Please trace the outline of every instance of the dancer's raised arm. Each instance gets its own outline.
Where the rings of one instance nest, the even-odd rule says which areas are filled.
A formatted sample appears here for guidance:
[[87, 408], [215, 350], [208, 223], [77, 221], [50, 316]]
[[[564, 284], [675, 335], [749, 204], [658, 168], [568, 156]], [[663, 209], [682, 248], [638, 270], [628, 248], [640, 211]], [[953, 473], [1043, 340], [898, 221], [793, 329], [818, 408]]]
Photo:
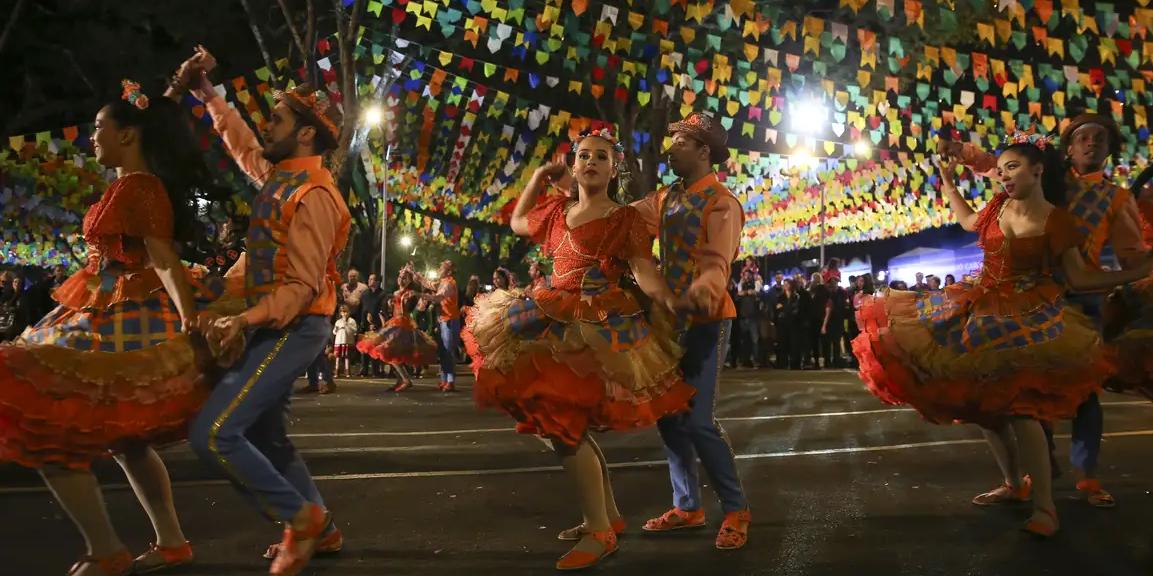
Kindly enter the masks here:
[[[265, 158], [263, 147], [256, 135], [236, 110], [228, 105], [226, 101], [217, 94], [207, 75], [216, 65], [215, 58], [202, 46], [198, 46], [194, 55], [183, 63], [174, 76], [172, 85], [166, 95], [177, 99], [183, 90], [189, 90], [194, 96], [202, 101], [213, 120], [214, 129], [220, 134], [227, 150], [240, 169], [257, 183], [261, 187], [273, 169], [273, 163]], [[278, 112], [274, 109], [271, 115], [276, 116]]]
[[532, 208], [536, 205], [539, 195], [549, 183], [562, 177], [569, 168], [562, 162], [550, 162], [537, 169], [533, 174], [518, 200], [510, 221], [511, 228], [515, 234], [522, 236], [530, 236], [531, 232], [528, 216]]
[[955, 157], [949, 156], [941, 167], [942, 190], [948, 201], [950, 209], [958, 222], [964, 230], [971, 232], [975, 231], [978, 217], [978, 213], [972, 208], [956, 186], [956, 168], [959, 162]]

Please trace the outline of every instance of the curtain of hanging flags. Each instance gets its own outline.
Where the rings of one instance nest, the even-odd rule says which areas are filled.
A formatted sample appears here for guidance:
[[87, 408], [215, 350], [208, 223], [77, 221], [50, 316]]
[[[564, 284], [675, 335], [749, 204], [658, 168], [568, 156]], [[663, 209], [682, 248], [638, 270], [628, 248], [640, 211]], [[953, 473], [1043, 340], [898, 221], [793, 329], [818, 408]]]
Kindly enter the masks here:
[[[1111, 176], [1122, 185], [1148, 161], [1153, 52], [1151, 0], [1112, 3], [1071, 0], [1002, 0], [992, 10], [986, 0], [843, 0], [831, 17], [789, 18], [782, 7], [744, 0], [626, 0], [606, 2], [431, 0], [371, 0], [355, 52], [359, 99], [382, 103], [387, 112], [384, 130], [370, 132], [361, 155], [367, 188], [379, 198], [387, 172], [389, 200], [399, 208], [393, 214], [402, 227], [469, 254], [491, 249], [491, 239], [468, 221], [506, 223], [527, 176], [580, 130], [600, 123], [586, 116], [590, 99], [651, 110], [655, 101], [669, 102], [674, 120], [696, 110], [711, 112], [728, 129], [733, 160], [719, 172], [743, 202], [748, 222], [741, 245], [743, 254], [780, 253], [826, 243], [858, 242], [908, 234], [952, 223], [932, 158], [941, 136], [995, 150], [1012, 130], [1031, 128], [1055, 134], [1073, 116], [1088, 109], [1112, 116], [1121, 125], [1124, 151]], [[256, 124], [262, 124], [271, 98], [267, 68], [220, 84], [218, 91]], [[12, 149], [82, 141], [83, 126], [11, 138]], [[336, 89], [334, 38], [321, 40], [319, 65], [330, 88]], [[962, 189], [980, 207], [993, 193], [987, 181], [962, 180]], [[817, 102], [818, 121], [795, 127], [804, 102]], [[241, 203], [252, 192], [242, 176], [226, 171]], [[972, 27], [963, 45], [934, 44], [935, 39], [955, 38], [961, 24]], [[643, 121], [632, 137], [635, 149], [652, 139]], [[221, 167], [229, 162], [208, 137], [205, 149]], [[36, 203], [78, 196], [64, 184], [63, 189]], [[868, 143], [869, 155], [858, 158], [853, 153], [858, 143]], [[818, 160], [801, 163], [796, 153], [803, 150]], [[52, 231], [49, 218], [33, 231]], [[83, 210], [63, 200], [60, 210]], [[389, 166], [383, 164], [387, 145], [392, 144]], [[395, 77], [381, 97], [377, 87]], [[206, 124], [203, 108], [189, 103]], [[882, 32], [900, 27], [911, 33]]]

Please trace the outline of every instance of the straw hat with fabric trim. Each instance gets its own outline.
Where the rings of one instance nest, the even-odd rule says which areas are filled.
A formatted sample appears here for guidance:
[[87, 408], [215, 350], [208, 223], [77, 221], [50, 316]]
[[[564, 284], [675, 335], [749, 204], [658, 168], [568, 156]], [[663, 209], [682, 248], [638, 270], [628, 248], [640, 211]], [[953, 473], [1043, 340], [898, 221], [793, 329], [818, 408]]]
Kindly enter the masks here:
[[289, 91], [274, 90], [274, 97], [277, 102], [283, 102], [295, 112], [311, 123], [324, 127], [332, 137], [334, 142], [339, 142], [340, 128], [342, 121], [342, 115], [337, 106], [333, 105], [329, 96], [325, 91], [314, 89], [309, 83], [304, 83]]
[[711, 116], [695, 111], [684, 120], [670, 124], [667, 131], [670, 136], [679, 133], [683, 133], [710, 147], [710, 163], [715, 164], [721, 164], [729, 160], [729, 152], [726, 145], [728, 137], [727, 131]]
[[1075, 131], [1085, 125], [1094, 124], [1101, 126], [1108, 131], [1110, 155], [1115, 158], [1120, 154], [1122, 137], [1119, 127], [1111, 117], [1095, 113], [1084, 113], [1075, 117], [1061, 133], [1060, 137], [1062, 150], [1067, 153]]

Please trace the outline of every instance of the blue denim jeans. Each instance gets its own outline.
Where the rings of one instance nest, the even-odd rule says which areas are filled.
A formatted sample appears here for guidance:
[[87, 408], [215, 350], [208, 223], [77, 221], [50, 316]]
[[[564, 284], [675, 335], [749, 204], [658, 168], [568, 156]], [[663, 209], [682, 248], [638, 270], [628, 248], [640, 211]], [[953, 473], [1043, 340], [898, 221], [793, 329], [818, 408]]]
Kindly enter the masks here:
[[673, 506], [691, 512], [701, 508], [700, 485], [697, 462], [699, 458], [726, 513], [748, 509], [748, 505], [736, 468], [735, 457], [726, 434], [714, 414], [720, 374], [727, 351], [732, 321], [725, 320], [711, 323], [693, 325], [684, 335], [681, 343], [685, 350], [681, 365], [686, 381], [697, 390], [688, 412], [664, 417], [658, 421], [658, 427], [669, 463], [671, 484], [673, 489]]
[[271, 520], [287, 522], [308, 502], [324, 505], [319, 493], [303, 460], [286, 435], [285, 418], [295, 380], [322, 352], [329, 339], [331, 324], [327, 317], [312, 315], [301, 318], [291, 326], [281, 330], [259, 329], [251, 333], [244, 355], [221, 379], [191, 426], [190, 445], [205, 463], [220, 471]]
[[439, 321], [440, 333], [438, 351], [441, 380], [445, 382], [454, 383], [455, 377], [456, 356], [460, 335], [461, 323], [459, 319], [446, 320]]

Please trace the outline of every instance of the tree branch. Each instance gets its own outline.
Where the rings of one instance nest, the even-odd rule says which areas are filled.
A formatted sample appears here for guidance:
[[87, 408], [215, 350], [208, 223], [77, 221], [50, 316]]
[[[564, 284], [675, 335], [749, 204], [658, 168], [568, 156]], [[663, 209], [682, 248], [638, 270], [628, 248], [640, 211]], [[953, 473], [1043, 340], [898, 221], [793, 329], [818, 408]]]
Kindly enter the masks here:
[[279, 80], [275, 65], [267, 48], [262, 34], [257, 24], [248, 0], [239, 0], [248, 18], [249, 26], [257, 43], [263, 58], [268, 68], [273, 85], [279, 85]]
[[288, 5], [287, 0], [277, 0], [296, 47], [301, 53], [304, 58], [308, 53], [305, 42], [298, 28], [295, 23], [294, 18]]
[[333, 155], [332, 162], [333, 171], [338, 174], [344, 173], [344, 166], [350, 153], [350, 149], [359, 119], [359, 104], [356, 89], [356, 72], [354, 53], [361, 15], [365, 9], [365, 0], [355, 0], [346, 20], [342, 0], [333, 0], [337, 23], [341, 76], [340, 81], [341, 101], [343, 105], [343, 121], [338, 148]]
[[307, 50], [302, 54], [308, 74], [307, 79], [311, 85], [317, 86], [317, 68], [315, 55], [317, 42], [316, 17], [314, 0], [307, 0], [306, 23]]
[[24, 6], [26, 4], [26, 0], [18, 0], [11, 12], [8, 20], [5, 24], [3, 31], [0, 35], [0, 53], [2, 53], [4, 48], [11, 33], [14, 28], [17, 21], [18, 21]]

